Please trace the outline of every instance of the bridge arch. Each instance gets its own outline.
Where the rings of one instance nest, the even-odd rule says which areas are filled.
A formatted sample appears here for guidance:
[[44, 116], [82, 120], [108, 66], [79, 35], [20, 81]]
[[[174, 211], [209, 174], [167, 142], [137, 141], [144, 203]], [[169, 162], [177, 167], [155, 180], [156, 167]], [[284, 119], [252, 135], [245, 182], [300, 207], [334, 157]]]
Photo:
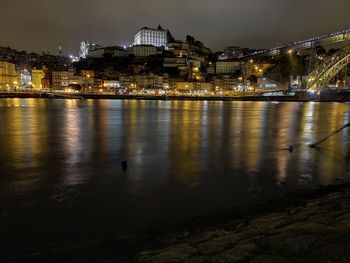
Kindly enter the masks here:
[[350, 45], [347, 46], [340, 50], [336, 53], [330, 58], [326, 60], [312, 72], [308, 75], [308, 89], [314, 90], [324, 86], [339, 72], [350, 63]]

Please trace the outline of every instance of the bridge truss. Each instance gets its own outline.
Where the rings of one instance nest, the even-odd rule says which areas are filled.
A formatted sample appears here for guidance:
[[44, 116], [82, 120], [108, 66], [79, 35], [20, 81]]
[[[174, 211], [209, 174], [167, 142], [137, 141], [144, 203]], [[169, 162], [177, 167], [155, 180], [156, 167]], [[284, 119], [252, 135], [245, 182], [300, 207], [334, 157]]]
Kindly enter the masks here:
[[261, 50], [241, 57], [242, 58], [246, 58], [258, 56], [274, 56], [280, 54], [281, 50], [292, 49], [296, 49], [300, 50], [305, 49], [309, 49], [320, 45], [324, 46], [332, 44], [346, 41], [350, 41], [350, 29], [346, 29], [344, 30], [325, 35], [319, 36], [314, 37], [309, 39], [285, 44], [275, 47], [268, 49]]
[[315, 90], [326, 86], [329, 81], [339, 72], [347, 66], [350, 62], [350, 45], [348, 45], [336, 53], [330, 58], [326, 60], [317, 68], [309, 74], [308, 79], [308, 89]]

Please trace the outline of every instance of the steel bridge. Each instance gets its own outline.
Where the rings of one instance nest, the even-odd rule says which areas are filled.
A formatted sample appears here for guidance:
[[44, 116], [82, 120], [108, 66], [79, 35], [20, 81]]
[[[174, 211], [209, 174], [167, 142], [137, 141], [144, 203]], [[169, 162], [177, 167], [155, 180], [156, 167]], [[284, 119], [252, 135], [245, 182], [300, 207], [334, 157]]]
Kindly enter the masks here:
[[350, 29], [346, 29], [344, 30], [325, 35], [319, 36], [305, 40], [290, 43], [279, 46], [269, 49], [258, 51], [241, 58], [246, 58], [265, 55], [269, 56], [273, 56], [279, 54], [282, 50], [289, 49], [298, 49], [296, 50], [309, 49], [313, 50], [317, 46], [324, 46], [336, 43], [347, 42], [347, 45], [336, 53], [331, 57], [325, 60], [312, 71], [311, 60], [311, 55], [316, 55], [311, 52], [310, 59], [307, 89], [315, 90], [327, 86], [328, 82], [333, 79], [336, 75], [350, 63]]
[[275, 47], [254, 52], [250, 54], [240, 57], [243, 58], [247, 58], [259, 56], [273, 56], [279, 54], [282, 50], [289, 49], [300, 49], [298, 50], [307, 49], [321, 45], [327, 45], [345, 41], [350, 40], [350, 28], [344, 30], [324, 35], [318, 36], [305, 40], [294, 42], [292, 42]]
[[342, 49], [326, 60], [313, 71], [309, 74], [308, 79], [308, 84], [307, 88], [313, 90], [321, 88], [326, 86], [329, 81], [336, 76], [336, 74], [346, 67], [350, 62], [350, 45], [347, 45]]

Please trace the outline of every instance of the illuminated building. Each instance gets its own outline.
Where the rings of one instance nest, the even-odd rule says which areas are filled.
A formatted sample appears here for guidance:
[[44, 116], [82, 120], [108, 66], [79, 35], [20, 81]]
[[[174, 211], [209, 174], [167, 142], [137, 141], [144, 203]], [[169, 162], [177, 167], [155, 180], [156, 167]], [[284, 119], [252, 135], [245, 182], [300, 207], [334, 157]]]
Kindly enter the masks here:
[[82, 86], [85, 88], [90, 88], [94, 86], [95, 86], [95, 72], [92, 70], [80, 70], [80, 76], [82, 76], [82, 82], [83, 80]]
[[95, 50], [96, 48], [101, 47], [93, 43], [89, 43], [89, 41], [81, 41], [80, 44], [79, 58], [83, 59], [87, 58], [91, 51]]
[[88, 56], [90, 47], [90, 45], [88, 41], [84, 42], [86, 41], [82, 41], [81, 40], [80, 45], [79, 57], [84, 59]]
[[69, 71], [53, 71], [52, 74], [52, 88], [55, 90], [61, 90], [66, 88], [69, 84], [69, 79], [74, 76], [73, 72]]
[[212, 88], [212, 84], [208, 82], [189, 82], [178, 81], [170, 83], [173, 89], [174, 87], [177, 91], [182, 92], [189, 92], [201, 94], [205, 95], [209, 93], [210, 92]]
[[26, 69], [22, 69], [21, 71], [20, 69], [20, 86], [23, 87], [28, 87], [31, 83], [32, 78], [31, 75], [30, 71]]
[[73, 55], [69, 55], [69, 58], [71, 63], [78, 62], [79, 61], [79, 57], [77, 57]]
[[117, 80], [103, 80], [103, 86], [104, 88], [108, 88], [115, 89], [120, 88], [120, 82]]
[[7, 62], [8, 61], [0, 61], [0, 89], [3, 90], [7, 90], [16, 89], [18, 86], [19, 82], [18, 75], [16, 69], [15, 64]]
[[33, 69], [32, 72], [32, 85], [34, 90], [42, 90], [43, 88], [42, 81], [45, 77], [45, 72], [43, 70], [39, 70]]
[[133, 45], [152, 45], [158, 47], [166, 47], [167, 43], [167, 31], [161, 28], [159, 25], [157, 29], [147, 28], [149, 27], [144, 27], [139, 30], [134, 37], [134, 41]]

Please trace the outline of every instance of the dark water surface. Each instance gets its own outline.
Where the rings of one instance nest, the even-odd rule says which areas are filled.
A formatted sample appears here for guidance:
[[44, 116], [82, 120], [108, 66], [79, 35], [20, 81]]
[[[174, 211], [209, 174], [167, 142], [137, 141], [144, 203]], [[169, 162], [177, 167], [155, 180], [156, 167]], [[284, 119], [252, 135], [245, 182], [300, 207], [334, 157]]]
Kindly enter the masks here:
[[[137, 226], [169, 219], [190, 217], [203, 213], [243, 204], [256, 203], [282, 193], [286, 187], [311, 187], [317, 184], [328, 184], [347, 179], [349, 167], [346, 157], [349, 150], [349, 129], [344, 130], [324, 143], [320, 149], [311, 149], [307, 145], [324, 137], [350, 121], [350, 105], [342, 103], [308, 103], [169, 101], [99, 100], [0, 99], [0, 213], [1, 240], [5, 245], [7, 253], [27, 253], [28, 247], [38, 247], [56, 242], [108, 233], [131, 226]], [[121, 160], [128, 160], [128, 169], [124, 172], [121, 167]], [[295, 150], [291, 153], [285, 149], [292, 144]]]

